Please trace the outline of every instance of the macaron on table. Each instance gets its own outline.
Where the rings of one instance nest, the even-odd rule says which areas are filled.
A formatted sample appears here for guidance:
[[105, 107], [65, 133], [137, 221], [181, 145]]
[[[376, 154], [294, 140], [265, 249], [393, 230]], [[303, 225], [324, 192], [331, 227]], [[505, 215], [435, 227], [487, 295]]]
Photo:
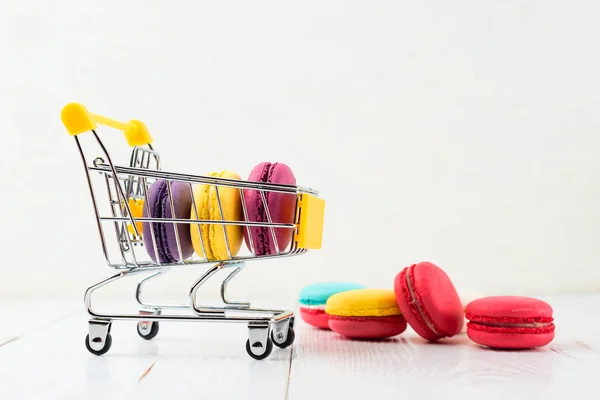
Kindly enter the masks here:
[[407, 324], [397, 304], [393, 290], [385, 289], [358, 289], [339, 293], [328, 299], [326, 306], [326, 312], [329, 316], [329, 326], [331, 330], [344, 336], [352, 338], [371, 339], [381, 339], [395, 336], [400, 334], [406, 330]]
[[555, 337], [555, 326], [553, 322], [553, 308], [547, 303], [538, 299], [520, 296], [490, 296], [473, 301], [466, 307], [466, 317], [469, 321], [467, 325], [467, 334], [474, 342], [491, 348], [504, 349], [524, 349], [544, 346], [550, 343]]
[[455, 287], [446, 273], [436, 265], [429, 262], [423, 262], [407, 267], [398, 274], [394, 282], [394, 289], [400, 309], [412, 328], [421, 336], [430, 341], [436, 341], [445, 337], [452, 337], [461, 331], [464, 321], [464, 316], [460, 299]]
[[328, 322], [329, 317], [325, 310], [325, 306], [329, 298], [333, 295], [346, 291], [366, 288], [361, 284], [350, 282], [333, 282], [319, 282], [306, 286], [300, 291], [299, 298], [300, 307], [299, 312], [302, 319], [310, 325], [325, 329], [329, 328]]
[[375, 341], [404, 335], [407, 330], [414, 332], [420, 339], [422, 345], [443, 341], [462, 335], [467, 337], [470, 343], [484, 349], [528, 349], [545, 346], [553, 341], [555, 329], [552, 307], [544, 301], [530, 297], [512, 296], [487, 296], [475, 291], [458, 291], [446, 271], [432, 262], [424, 261], [406, 266], [397, 273], [389, 288], [371, 288], [361, 283], [335, 282], [320, 282], [307, 285], [299, 292], [299, 307], [303, 322], [312, 328], [331, 330], [331, 338], [340, 337], [353, 340], [369, 339]]
[[[113, 275], [89, 287], [85, 293], [85, 305], [90, 318], [88, 323], [89, 331], [85, 341], [86, 348], [94, 355], [104, 355], [112, 346], [111, 325], [115, 320], [136, 321], [138, 333], [143, 339], [150, 340], [158, 334], [160, 321], [231, 322], [248, 324], [246, 351], [252, 358], [261, 360], [269, 356], [274, 346], [282, 348], [290, 346], [295, 339], [293, 310], [265, 309], [252, 308], [249, 302], [229, 300], [227, 296], [227, 285], [247, 263], [259, 260], [278, 259], [283, 265], [286, 258], [301, 255], [321, 248], [325, 203], [316, 190], [297, 185], [296, 171], [282, 161], [262, 161], [249, 165], [247, 173], [222, 169], [200, 175], [162, 170], [162, 158], [152, 144], [153, 140], [145, 124], [137, 119], [123, 122], [92, 113], [82, 104], [70, 103], [62, 108], [61, 119], [67, 131], [73, 138], [82, 161], [102, 251], [106, 264], [115, 270]], [[171, 304], [147, 301], [142, 295], [144, 284], [177, 268], [189, 268], [202, 264], [207, 267], [185, 294], [190, 298], [186, 304]], [[92, 307], [92, 294], [98, 289], [127, 277], [143, 275], [134, 293], [140, 308], [138, 314], [113, 312], [101, 313]], [[111, 141], [112, 132], [97, 132], [100, 125], [122, 132], [132, 150], [128, 165], [120, 165], [114, 161], [105, 143]], [[222, 269], [228, 272], [221, 281], [221, 305], [206, 305], [198, 303], [197, 294], [204, 283]], [[99, 153], [93, 158], [89, 156], [90, 148]]]

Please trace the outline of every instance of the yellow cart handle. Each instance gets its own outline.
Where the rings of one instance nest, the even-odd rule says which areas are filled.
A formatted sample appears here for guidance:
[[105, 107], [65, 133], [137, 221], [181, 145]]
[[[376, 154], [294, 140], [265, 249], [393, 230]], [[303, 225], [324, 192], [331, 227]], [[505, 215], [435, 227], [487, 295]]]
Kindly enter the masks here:
[[61, 119], [69, 134], [72, 135], [78, 135], [96, 129], [98, 124], [104, 125], [119, 130], [123, 132], [128, 143], [131, 147], [146, 145], [152, 143], [152, 139], [145, 124], [137, 120], [131, 120], [125, 123], [118, 121], [99, 115], [90, 113], [84, 105], [77, 103], [69, 103], [61, 110]]

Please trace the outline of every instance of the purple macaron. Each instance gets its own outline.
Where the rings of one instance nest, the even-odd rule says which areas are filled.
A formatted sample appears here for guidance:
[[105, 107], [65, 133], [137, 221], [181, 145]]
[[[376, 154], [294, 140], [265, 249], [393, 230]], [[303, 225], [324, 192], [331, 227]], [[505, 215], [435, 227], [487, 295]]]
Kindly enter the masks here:
[[[148, 253], [154, 262], [157, 262], [152, 237], [151, 224], [156, 239], [157, 251], [161, 263], [173, 263], [179, 261], [179, 256], [175, 231], [172, 224], [155, 222], [150, 223], [146, 222], [143, 225], [143, 235], [144, 243]], [[157, 180], [150, 187], [148, 193], [148, 207], [143, 207], [143, 217], [148, 218], [148, 208], [150, 208], [151, 218], [172, 218], [167, 182], [163, 180]], [[173, 206], [176, 218], [183, 219], [189, 219], [191, 211], [192, 199], [188, 184], [181, 182], [171, 182], [171, 190], [173, 197]], [[193, 249], [190, 232], [189, 224], [176, 224], [182, 252], [183, 259], [189, 258], [193, 253]]]
[[[296, 185], [296, 181], [294, 175], [289, 167], [282, 163], [275, 163], [263, 162], [253, 167], [247, 181], [278, 184]], [[296, 194], [292, 194], [264, 191], [269, 213], [273, 223], [293, 223], [295, 218]], [[246, 189], [243, 194], [250, 222], [268, 222], [260, 191]], [[254, 250], [256, 255], [276, 254], [276, 249], [269, 227], [251, 227], [251, 231]], [[280, 252], [284, 252], [292, 240], [293, 230], [285, 228], [275, 228], [275, 235]], [[248, 249], [252, 250], [247, 229], [244, 229], [244, 238]]]

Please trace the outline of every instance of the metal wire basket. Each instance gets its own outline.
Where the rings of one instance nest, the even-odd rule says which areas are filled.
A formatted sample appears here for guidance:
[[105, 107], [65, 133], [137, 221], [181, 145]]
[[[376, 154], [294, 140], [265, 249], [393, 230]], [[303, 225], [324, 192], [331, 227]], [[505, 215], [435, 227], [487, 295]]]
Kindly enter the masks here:
[[[152, 146], [152, 139], [144, 123], [135, 119], [124, 123], [99, 115], [90, 113], [83, 104], [69, 103], [62, 109], [61, 118], [68, 133], [73, 136], [83, 164], [105, 262], [118, 272], [88, 288], [85, 293], [85, 305], [90, 316], [86, 347], [92, 354], [103, 355], [110, 349], [112, 342], [110, 331], [113, 320], [138, 320], [137, 331], [142, 338], [149, 340], [158, 335], [159, 321], [171, 320], [176, 321], [231, 322], [247, 323], [249, 331], [246, 349], [251, 358], [262, 359], [268, 357], [274, 345], [284, 348], [292, 344], [295, 336], [293, 328], [294, 311], [251, 308], [250, 302], [229, 301], [226, 293], [227, 285], [242, 269], [248, 261], [296, 256], [321, 247], [325, 203], [314, 189], [293, 185], [265, 183], [203, 175], [193, 175], [162, 171], [159, 153]], [[189, 304], [166, 304], [147, 302], [142, 299], [142, 289], [145, 283], [175, 268], [206, 263], [208, 269], [189, 289]], [[95, 290], [126, 277], [145, 274], [137, 285], [135, 298], [140, 305], [140, 314], [102, 313], [94, 311], [91, 304], [92, 294]], [[132, 150], [128, 167], [115, 164], [97, 132], [98, 124], [122, 131]], [[221, 306], [199, 305], [196, 300], [198, 289], [218, 271], [224, 269], [230, 270], [221, 283]], [[215, 190], [220, 219], [199, 218], [194, 188], [198, 185], [209, 186]], [[293, 221], [273, 222], [266, 199], [271, 192], [294, 197]], [[226, 256], [216, 259], [209, 257], [200, 228], [211, 225], [221, 227], [226, 247]], [[149, 203], [149, 190], [156, 181], [166, 182], [168, 204], [167, 215], [154, 216]], [[175, 232], [175, 258], [166, 260], [161, 259], [156, 241], [157, 231], [169, 227]], [[222, 193], [225, 189], [239, 191], [243, 218], [227, 219], [223, 210]], [[182, 217], [176, 213], [173, 192], [174, 185], [188, 188], [193, 211], [189, 216]], [[267, 221], [251, 221], [244, 198], [248, 191], [259, 193]], [[233, 226], [245, 230], [250, 243], [248, 255], [238, 255], [231, 247], [231, 238], [228, 228]], [[266, 254], [256, 254], [251, 229], [262, 228], [268, 232], [276, 250]], [[181, 228], [199, 231], [200, 250], [186, 257], [180, 235]], [[86, 157], [82, 133], [88, 133], [100, 155], [91, 160]], [[277, 232], [288, 231], [292, 240], [282, 249], [277, 240]]]

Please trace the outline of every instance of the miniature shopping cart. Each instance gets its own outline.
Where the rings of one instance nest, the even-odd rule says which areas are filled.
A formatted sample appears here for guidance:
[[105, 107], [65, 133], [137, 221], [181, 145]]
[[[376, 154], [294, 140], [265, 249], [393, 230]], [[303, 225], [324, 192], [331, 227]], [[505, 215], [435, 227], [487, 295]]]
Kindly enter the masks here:
[[[69, 134], [73, 136], [83, 163], [104, 256], [108, 265], [118, 272], [88, 288], [85, 294], [85, 305], [90, 316], [89, 331], [85, 341], [87, 349], [95, 355], [103, 355], [112, 347], [111, 326], [113, 320], [137, 320], [137, 331], [142, 338], [150, 340], [158, 334], [160, 321], [247, 322], [249, 332], [246, 347], [248, 354], [255, 359], [263, 359], [269, 356], [274, 345], [284, 349], [294, 342], [294, 315], [293, 311], [250, 308], [250, 302], [235, 302], [227, 299], [226, 286], [242, 269], [247, 261], [296, 256], [321, 247], [324, 211], [324, 202], [315, 190], [291, 185], [271, 184], [162, 171], [159, 154], [151, 145], [152, 139], [145, 125], [136, 119], [124, 123], [91, 113], [81, 104], [71, 103], [62, 108], [61, 119]], [[246, 189], [261, 192], [263, 206], [267, 208], [264, 194], [271, 192], [288, 193], [296, 196], [294, 223], [274, 223], [267, 213], [267, 222], [251, 222], [243, 200], [244, 219], [235, 221], [226, 219], [214, 220], [153, 217], [149, 212], [143, 217], [143, 207], [148, 207], [149, 186], [158, 179], [166, 181], [169, 192], [173, 182], [182, 182], [189, 185], [193, 205], [195, 203], [193, 185], [199, 184], [215, 186], [219, 205], [218, 188], [226, 187], [239, 189], [242, 200]], [[144, 247], [143, 222], [150, 224], [221, 224], [226, 239], [228, 259], [209, 262], [202, 242], [202, 255], [195, 254], [188, 259], [166, 263], [149, 259]], [[175, 268], [204, 263], [209, 267], [190, 288], [188, 304], [162, 304], [142, 300], [142, 288], [146, 282]], [[231, 256], [225, 225], [240, 225], [249, 232], [251, 227], [267, 227], [274, 238], [274, 229], [289, 229], [293, 231], [290, 245], [285, 249], [277, 249], [274, 254], [258, 255], [252, 249], [250, 255]], [[94, 311], [91, 304], [92, 294], [95, 290], [126, 277], [144, 274], [138, 283], [135, 297], [140, 306], [140, 314], [107, 314]], [[133, 148], [128, 166], [120, 166], [114, 163], [109, 152], [97, 132], [97, 125], [103, 125], [123, 132], [129, 145]], [[222, 303], [217, 306], [197, 304], [197, 290], [210, 278], [223, 268], [232, 271], [222, 280], [220, 292]], [[95, 145], [100, 154], [90, 162], [84, 150], [89, 145]], [[177, 238], [177, 251], [182, 254], [179, 238]], [[169, 195], [171, 211], [173, 209], [173, 197]]]

